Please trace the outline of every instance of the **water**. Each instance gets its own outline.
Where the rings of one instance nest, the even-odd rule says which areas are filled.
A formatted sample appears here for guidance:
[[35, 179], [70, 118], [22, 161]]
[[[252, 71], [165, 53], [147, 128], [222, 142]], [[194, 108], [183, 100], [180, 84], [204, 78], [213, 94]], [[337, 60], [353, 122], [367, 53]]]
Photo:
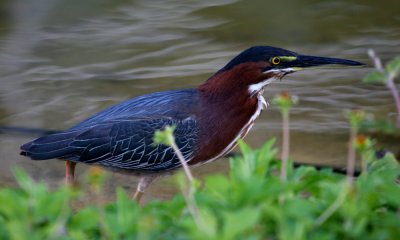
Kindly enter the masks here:
[[[345, 1], [286, 0], [273, 2], [260, 0], [254, 1], [215, 0], [207, 1], [160, 0], [156, 1], [107, 1], [39, 0], [35, 1], [15, 0], [5, 0], [0, 3], [0, 125], [33, 127], [49, 129], [65, 129], [107, 106], [132, 97], [156, 91], [193, 87], [199, 85], [239, 52], [253, 45], [274, 45], [305, 54], [347, 58], [370, 63], [366, 54], [367, 48], [373, 48], [385, 61], [400, 53], [400, 5], [397, 0], [381, 2], [355, 0]], [[299, 161], [342, 166], [346, 158], [347, 124], [343, 110], [360, 106], [382, 117], [396, 110], [390, 95], [384, 87], [361, 84], [360, 79], [372, 69], [368, 67], [357, 69], [323, 70], [307, 71], [289, 76], [267, 88], [265, 96], [268, 100], [281, 91], [288, 91], [300, 97], [300, 104], [292, 112], [292, 157]], [[16, 185], [10, 170], [16, 166], [22, 167], [36, 179], [41, 179], [55, 185], [62, 181], [64, 165], [59, 161], [33, 162], [19, 156], [19, 146], [35, 136], [9, 134], [0, 134], [0, 185]], [[258, 120], [246, 141], [256, 148], [272, 137], [280, 138], [280, 114], [273, 105]], [[149, 197], [168, 198], [174, 191], [169, 178], [164, 178], [151, 188]], [[227, 159], [196, 169], [196, 175], [202, 176], [211, 173], [227, 171]], [[112, 182], [108, 188], [111, 194], [116, 184], [132, 189], [137, 182], [134, 177], [112, 174]], [[86, 169], [82, 165], [78, 170], [78, 176], [82, 179]]]

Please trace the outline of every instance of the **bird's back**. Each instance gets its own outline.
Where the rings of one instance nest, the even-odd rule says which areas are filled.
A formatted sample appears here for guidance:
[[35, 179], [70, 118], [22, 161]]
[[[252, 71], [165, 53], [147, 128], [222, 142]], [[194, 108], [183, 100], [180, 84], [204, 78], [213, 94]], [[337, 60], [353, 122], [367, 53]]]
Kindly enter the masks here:
[[152, 93], [133, 98], [110, 107], [98, 113], [97, 113], [71, 128], [71, 130], [85, 128], [96, 125], [102, 122], [113, 121], [120, 119], [151, 117], [164, 116], [175, 118], [184, 118], [193, 114], [193, 107], [198, 101], [198, 91], [195, 89], [185, 89], [183, 90], [176, 90]]

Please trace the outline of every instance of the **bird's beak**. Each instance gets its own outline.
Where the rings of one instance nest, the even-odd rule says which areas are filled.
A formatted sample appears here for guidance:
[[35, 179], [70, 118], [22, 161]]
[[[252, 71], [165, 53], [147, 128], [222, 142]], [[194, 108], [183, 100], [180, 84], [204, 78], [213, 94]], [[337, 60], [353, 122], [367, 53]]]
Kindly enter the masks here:
[[298, 55], [295, 60], [294, 60], [289, 63], [288, 63], [293, 69], [298, 70], [309, 68], [322, 67], [327, 67], [332, 68], [330, 67], [352, 66], [364, 66], [365, 64], [356, 61], [344, 59], [336, 58], [320, 57], [316, 56]]

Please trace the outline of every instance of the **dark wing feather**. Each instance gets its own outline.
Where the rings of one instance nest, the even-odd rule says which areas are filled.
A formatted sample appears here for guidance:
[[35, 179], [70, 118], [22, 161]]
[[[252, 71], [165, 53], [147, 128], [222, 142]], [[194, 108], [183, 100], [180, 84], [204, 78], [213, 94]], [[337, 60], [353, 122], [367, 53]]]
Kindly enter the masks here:
[[68, 131], [70, 132], [57, 133], [42, 137], [27, 143], [21, 146], [21, 155], [27, 156], [34, 160], [44, 160], [61, 157], [65, 155], [71, 151], [69, 144], [75, 137], [81, 133], [81, 131]]
[[[62, 136], [51, 135], [32, 142], [29, 146], [23, 147], [23, 150], [33, 159], [63, 158], [79, 162], [102, 165], [107, 167], [124, 169], [129, 170], [160, 171], [173, 169], [181, 166], [175, 152], [171, 148], [164, 145], [153, 146], [153, 139], [154, 131], [163, 129], [168, 125], [176, 125], [176, 129], [174, 135], [178, 146], [182, 152], [186, 160], [192, 159], [196, 151], [198, 136], [198, 126], [195, 117], [189, 117], [184, 119], [160, 118], [150, 118], [132, 119], [113, 121], [101, 124], [90, 128], [68, 134], [64, 132], [65, 139], [61, 140]], [[55, 139], [59, 140], [54, 142]]]

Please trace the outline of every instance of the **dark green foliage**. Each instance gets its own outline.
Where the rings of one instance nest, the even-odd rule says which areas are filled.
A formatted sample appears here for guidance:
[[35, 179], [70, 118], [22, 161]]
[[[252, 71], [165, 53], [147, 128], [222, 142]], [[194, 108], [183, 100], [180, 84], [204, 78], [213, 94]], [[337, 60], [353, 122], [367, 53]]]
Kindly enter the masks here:
[[[400, 233], [400, 186], [396, 182], [400, 172], [399, 166], [394, 162], [393, 155], [388, 154], [377, 162], [369, 169], [368, 174], [364, 173], [350, 187], [344, 176], [338, 175], [327, 169], [318, 171], [311, 167], [303, 167], [288, 170], [288, 182], [281, 182], [279, 175], [280, 161], [275, 160], [277, 151], [273, 146], [273, 141], [269, 141], [260, 150], [253, 150], [247, 145], [240, 143], [243, 156], [231, 159], [231, 167], [229, 176], [215, 175], [205, 178], [203, 187], [196, 188], [194, 196], [198, 209], [198, 217], [193, 217], [188, 208], [187, 197], [179, 194], [171, 200], [163, 202], [154, 200], [143, 207], [132, 201], [123, 190], [118, 189], [116, 201], [105, 205], [85, 202], [88, 197], [80, 191], [63, 187], [50, 192], [44, 184], [34, 182], [25, 174], [20, 171], [15, 172], [21, 188], [16, 189], [5, 188], [0, 190], [0, 239], [291, 239], [397, 239]], [[87, 203], [82, 207], [72, 207], [78, 200]], [[182, 176], [178, 176], [179, 181], [186, 181]]]

